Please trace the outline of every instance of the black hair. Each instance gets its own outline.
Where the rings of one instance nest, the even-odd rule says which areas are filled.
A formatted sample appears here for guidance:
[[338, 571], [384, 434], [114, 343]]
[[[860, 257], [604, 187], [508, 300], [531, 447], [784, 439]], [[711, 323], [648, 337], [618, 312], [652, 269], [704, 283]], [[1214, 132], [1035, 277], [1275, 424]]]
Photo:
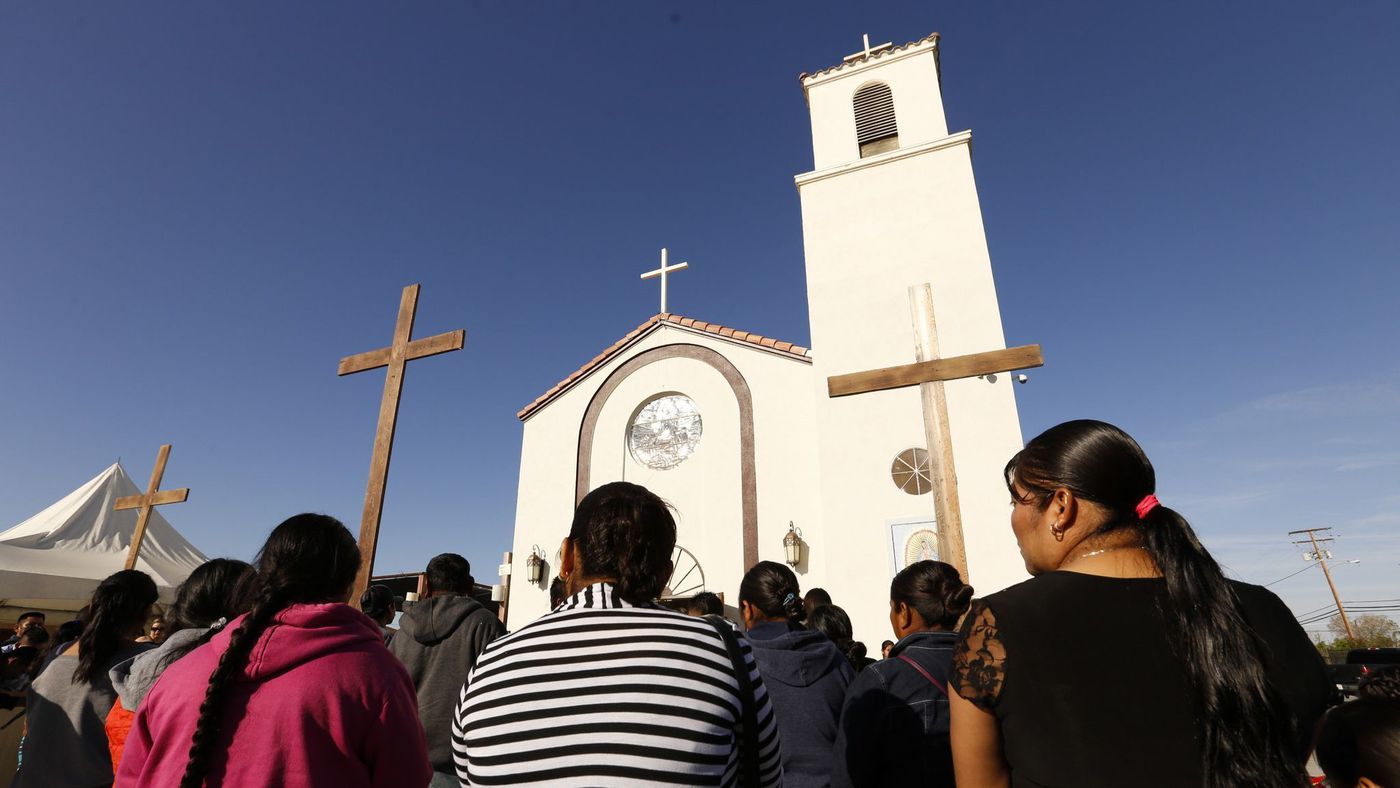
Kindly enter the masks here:
[[1333, 708], [1324, 716], [1318, 731], [1315, 752], [1318, 763], [1328, 778], [1329, 785], [1354, 787], [1364, 777], [1381, 786], [1400, 786], [1400, 703], [1387, 699], [1362, 697]]
[[42, 627], [34, 627], [27, 630], [17, 638], [17, 642], [25, 645], [34, 646], [42, 646], [48, 643], [51, 639], [50, 635], [46, 629]]
[[1378, 669], [1368, 674], [1360, 680], [1358, 688], [1358, 696], [1364, 698], [1375, 698], [1400, 703], [1400, 665], [1390, 665]]
[[927, 626], [944, 630], [952, 630], [959, 618], [968, 610], [974, 592], [972, 587], [964, 583], [957, 569], [941, 561], [925, 560], [911, 564], [897, 574], [891, 582], [890, 598], [893, 602], [906, 604], [918, 613]]
[[152, 606], [158, 599], [156, 584], [147, 574], [138, 570], [122, 570], [107, 577], [95, 588], [90, 604], [90, 618], [79, 637], [79, 662], [72, 676], [75, 683], [94, 685], [106, 677], [111, 659], [116, 655], [131, 632], [143, 626]]
[[788, 566], [771, 561], [762, 561], [755, 565], [744, 575], [739, 587], [739, 601], [749, 603], [769, 619], [785, 619], [793, 624], [801, 624], [807, 616], [796, 575]]
[[818, 607], [834, 604], [831, 595], [824, 589], [819, 587], [815, 587], [808, 590], [804, 596], [804, 604], [805, 608], [809, 614]]
[[54, 639], [55, 644], [65, 644], [70, 643], [77, 639], [82, 633], [85, 627], [85, 621], [77, 618], [63, 623], [59, 626]]
[[[250, 564], [236, 559], [216, 558], [205, 562], [191, 572], [176, 591], [176, 598], [165, 619], [167, 624], [166, 637], [185, 629], [210, 628], [220, 619], [230, 621], [248, 610], [247, 596], [254, 569]], [[166, 660], [172, 661], [181, 657], [212, 639], [218, 630], [211, 629], [201, 637], [172, 650]]]
[[38, 618], [41, 622], [46, 620], [46, 614], [41, 611], [28, 611], [21, 614], [16, 620], [17, 624], [21, 623], [28, 618]]
[[562, 578], [556, 576], [550, 583], [549, 590], [550, 606], [551, 610], [559, 606], [567, 596], [564, 582]]
[[327, 515], [306, 513], [293, 516], [277, 526], [261, 548], [256, 559], [257, 572], [248, 580], [250, 609], [231, 634], [227, 647], [210, 677], [193, 736], [186, 767], [180, 783], [181, 788], [200, 788], [207, 773], [214, 746], [219, 739], [225, 694], [234, 676], [242, 670], [258, 640], [277, 614], [293, 603], [345, 602], [360, 565], [360, 553], [355, 539], [339, 521]]
[[247, 592], [247, 585], [254, 573], [253, 567], [244, 561], [216, 557], [195, 568], [177, 590], [175, 601], [169, 611], [168, 621], [171, 634], [184, 629], [209, 627], [220, 618], [232, 619], [247, 610], [240, 595]]
[[661, 595], [672, 568], [671, 556], [676, 542], [676, 525], [669, 508], [658, 496], [641, 486], [625, 482], [613, 482], [593, 490], [578, 504], [568, 536], [583, 564], [574, 570], [582, 577], [610, 581], [622, 599], [634, 603], [652, 602]]
[[724, 616], [724, 604], [718, 595], [712, 592], [705, 591], [697, 594], [691, 599], [687, 606], [687, 610], [699, 611], [701, 615], [715, 615]]
[[[1005, 477], [1013, 498], [1045, 508], [1058, 488], [1066, 488], [1080, 498], [1100, 505], [1109, 516], [1096, 533], [1132, 532], [1164, 577], [1166, 598], [1161, 610], [1168, 642], [1176, 644], [1203, 723], [1202, 764], [1206, 788], [1298, 785], [1305, 777], [1294, 751], [1292, 724], [1274, 725], [1275, 720], [1290, 720], [1277, 689], [1269, 680], [1263, 663], [1264, 646], [1244, 618], [1236, 593], [1209, 552], [1202, 546], [1188, 522], [1179, 513], [1159, 504], [1140, 518], [1135, 507], [1156, 489], [1155, 471], [1142, 449], [1125, 431], [1101, 421], [1081, 420], [1062, 423], [1034, 438], [1006, 464]], [[1018, 498], [1016, 485], [1025, 490], [1027, 498]]]
[[853, 626], [847, 613], [840, 606], [830, 605], [822, 605], [812, 611], [809, 622], [810, 628], [822, 632], [834, 643], [851, 664], [853, 668], [860, 669], [867, 652], [866, 645], [853, 639]]
[[436, 556], [429, 561], [425, 572], [429, 593], [451, 593], [461, 595], [468, 595], [473, 591], [474, 581], [469, 562], [461, 555], [450, 553], [444, 553]]
[[382, 618], [390, 617], [394, 608], [394, 596], [392, 590], [387, 586], [380, 584], [375, 584], [365, 590], [359, 600], [360, 610], [378, 623]]

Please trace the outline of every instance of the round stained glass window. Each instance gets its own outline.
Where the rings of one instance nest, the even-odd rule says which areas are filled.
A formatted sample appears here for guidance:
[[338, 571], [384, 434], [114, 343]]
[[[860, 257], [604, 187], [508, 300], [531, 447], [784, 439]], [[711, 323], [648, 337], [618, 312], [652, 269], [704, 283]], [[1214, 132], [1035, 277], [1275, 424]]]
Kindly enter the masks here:
[[636, 415], [628, 429], [628, 447], [634, 459], [647, 467], [658, 470], [674, 468], [694, 453], [701, 437], [703, 428], [701, 416], [694, 402], [682, 394], [669, 394], [654, 399], [645, 404]]

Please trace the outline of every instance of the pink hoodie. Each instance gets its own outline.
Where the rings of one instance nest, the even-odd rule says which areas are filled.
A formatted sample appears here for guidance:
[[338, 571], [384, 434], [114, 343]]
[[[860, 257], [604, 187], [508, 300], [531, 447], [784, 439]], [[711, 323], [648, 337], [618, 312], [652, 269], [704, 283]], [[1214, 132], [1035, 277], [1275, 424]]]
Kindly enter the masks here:
[[[206, 779], [208, 786], [309, 788], [314, 785], [350, 788], [361, 786], [426, 787], [432, 776], [413, 686], [403, 665], [386, 650], [379, 627], [369, 617], [345, 604], [296, 604], [281, 612], [259, 638], [242, 673], [235, 677], [225, 696], [222, 727]], [[180, 783], [209, 678], [241, 618], [205, 644], [169, 666], [140, 705], [115, 782], [118, 786], [174, 788]]]

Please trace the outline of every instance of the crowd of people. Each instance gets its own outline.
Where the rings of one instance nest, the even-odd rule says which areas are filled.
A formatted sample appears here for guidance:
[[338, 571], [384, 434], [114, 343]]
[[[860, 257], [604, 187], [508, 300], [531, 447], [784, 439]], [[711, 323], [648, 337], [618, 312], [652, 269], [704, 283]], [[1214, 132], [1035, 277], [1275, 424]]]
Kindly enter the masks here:
[[399, 612], [391, 591], [375, 586], [347, 605], [361, 559], [355, 538], [328, 515], [298, 514], [274, 528], [252, 563], [216, 558], [193, 571], [159, 621], [151, 621], [157, 586], [141, 571], [119, 571], [99, 584], [77, 624], [50, 638], [42, 613], [25, 613], [1, 648], [0, 704], [25, 705], [25, 731], [15, 787], [175, 786], [733, 785], [740, 786], [1183, 786], [1275, 788], [1310, 784], [1304, 766], [1313, 755], [1335, 788], [1400, 788], [1400, 672], [1375, 674], [1355, 699], [1338, 705], [1320, 656], [1282, 602], [1266, 589], [1227, 579], [1183, 517], [1157, 500], [1154, 468], [1131, 436], [1103, 422], [1077, 421], [1056, 426], [1029, 442], [1005, 467], [1013, 530], [1031, 580], [979, 598], [952, 565], [922, 560], [900, 571], [889, 584], [889, 639], [876, 660], [852, 636], [850, 617], [824, 590], [802, 589], [792, 568], [766, 560], [748, 568], [728, 609], [719, 595], [705, 592], [675, 609], [657, 603], [670, 572], [677, 527], [667, 504], [645, 488], [624, 481], [603, 485], [580, 501], [561, 549], [550, 612], [510, 632], [477, 600], [469, 562], [450, 552], [428, 562], [424, 598]]

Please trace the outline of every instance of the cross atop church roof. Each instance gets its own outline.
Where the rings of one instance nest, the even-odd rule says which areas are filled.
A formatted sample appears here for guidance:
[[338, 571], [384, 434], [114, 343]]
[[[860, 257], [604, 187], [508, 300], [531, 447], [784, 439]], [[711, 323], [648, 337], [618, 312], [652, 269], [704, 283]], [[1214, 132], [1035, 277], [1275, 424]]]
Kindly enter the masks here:
[[889, 42], [873, 46], [869, 44], [868, 34], [863, 36], [864, 48], [860, 51], [844, 57], [839, 64], [812, 72], [804, 72], [798, 76], [805, 89], [813, 79], [845, 70], [858, 68], [870, 61], [879, 61], [892, 56], [906, 54], [915, 54], [920, 50], [932, 48], [936, 58], [938, 54], [938, 43], [941, 37], [939, 33], [935, 32], [923, 38], [897, 46]]

